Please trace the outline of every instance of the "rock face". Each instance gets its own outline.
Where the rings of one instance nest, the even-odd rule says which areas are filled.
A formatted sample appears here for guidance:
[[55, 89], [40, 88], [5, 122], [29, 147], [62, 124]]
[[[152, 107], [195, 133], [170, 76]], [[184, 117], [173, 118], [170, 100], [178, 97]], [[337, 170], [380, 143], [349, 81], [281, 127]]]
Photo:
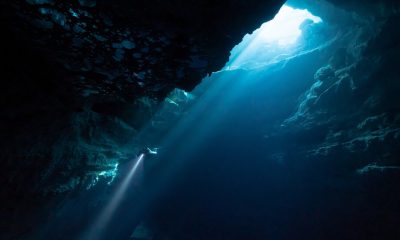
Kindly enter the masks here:
[[69, 2], [53, 0], [20, 0], [16, 1], [1, 1], [1, 26], [3, 30], [1, 41], [2, 74], [1, 103], [1, 176], [2, 189], [0, 195], [5, 201], [2, 208], [11, 221], [11, 226], [16, 226], [18, 216], [28, 214], [42, 202], [59, 194], [90, 188], [100, 178], [110, 178], [117, 163], [122, 163], [137, 153], [142, 146], [134, 140], [138, 132], [148, 121], [161, 101], [175, 88], [190, 90], [206, 75], [221, 68], [228, 59], [230, 50], [246, 34], [273, 17], [282, 4], [283, 0], [259, 1], [255, 0], [247, 1], [183, 1], [179, 0], [157, 1], [110, 1], [82, 0]]
[[[19, 237], [32, 229], [21, 227], [21, 219], [29, 219], [30, 214], [42, 204], [53, 199], [62, 200], [66, 195], [90, 188], [100, 180], [112, 181], [118, 165], [132, 158], [144, 146], [135, 138], [153, 115], [160, 104], [174, 88], [191, 90], [208, 74], [222, 68], [229, 58], [229, 52], [244, 36], [272, 18], [282, 4], [282, 0], [265, 1], [259, 0], [222, 0], [218, 1], [174, 0], [124, 1], [84, 0], [65, 2], [54, 0], [25, 0], [11, 1], [1, 0], [1, 24], [3, 31], [1, 42], [2, 73], [1, 102], [0, 147], [2, 167], [0, 173], [2, 186], [0, 196], [4, 201], [0, 209], [8, 223], [0, 223], [14, 234], [5, 236]], [[398, 94], [400, 87], [398, 80], [399, 73], [399, 9], [397, 1], [352, 1], [330, 0], [331, 4], [289, 0], [292, 6], [307, 8], [330, 24], [337, 33], [329, 46], [294, 58], [267, 76], [278, 79], [281, 74], [298, 71], [298, 62], [309, 61], [310, 67], [304, 70], [302, 81], [290, 87], [284, 95], [275, 96], [281, 107], [274, 116], [279, 124], [268, 125], [265, 129], [266, 146], [277, 147], [267, 153], [269, 158], [282, 162], [294, 155], [304, 163], [319, 167], [318, 162], [331, 163], [321, 168], [321, 174], [357, 176], [356, 181], [364, 182], [363, 176], [372, 176], [373, 181], [392, 181], [397, 179], [399, 149], [400, 125]], [[292, 145], [291, 153], [278, 147]], [[173, 106], [180, 97], [173, 98], [167, 98]], [[332, 12], [332, 6], [339, 6], [339, 12]], [[336, 171], [326, 169], [334, 164]], [[382, 173], [389, 173], [388, 178], [381, 177]], [[278, 103], [271, 101], [271, 109]], [[385, 202], [378, 198], [377, 203]], [[394, 190], [389, 187], [383, 191]]]
[[[338, 42], [334, 43], [335, 48], [330, 50], [328, 61], [315, 72], [313, 84], [301, 95], [296, 111], [293, 116], [285, 120], [282, 126], [291, 134], [296, 133], [304, 136], [307, 131], [316, 133], [315, 143], [317, 147], [311, 151], [307, 145], [310, 154], [320, 158], [340, 153], [352, 159], [353, 164], [361, 164], [365, 161], [364, 165], [371, 164], [369, 161], [377, 162], [381, 165], [398, 165], [399, 116], [399, 106], [396, 100], [400, 85], [397, 80], [400, 72], [397, 65], [399, 54], [399, 31], [395, 30], [394, 26], [399, 20], [398, 12], [399, 6], [393, 7], [393, 4], [381, 2], [382, 6], [381, 11], [373, 10], [372, 6], [365, 5], [360, 15], [361, 22], [356, 21], [340, 28]], [[365, 9], [369, 9], [369, 13], [365, 15]], [[367, 161], [365, 154], [369, 156]]]

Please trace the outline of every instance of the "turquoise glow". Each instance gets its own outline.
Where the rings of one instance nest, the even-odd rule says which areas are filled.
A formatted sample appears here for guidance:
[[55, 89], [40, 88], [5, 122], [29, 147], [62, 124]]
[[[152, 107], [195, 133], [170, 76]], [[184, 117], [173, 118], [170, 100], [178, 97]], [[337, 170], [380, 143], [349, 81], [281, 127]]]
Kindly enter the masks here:
[[300, 26], [304, 21], [308, 19], [313, 21], [314, 23], [318, 23], [322, 21], [321, 18], [315, 16], [311, 14], [308, 10], [304, 10], [294, 9], [288, 6], [284, 5], [280, 10], [273, 20], [263, 24], [259, 29], [253, 33], [258, 35], [257, 39], [260, 43], [260, 44], [264, 43], [277, 44], [281, 46], [287, 45], [294, 44], [301, 34]]
[[256, 68], [261, 65], [265, 65], [276, 62], [294, 55], [299, 49], [298, 40], [302, 34], [301, 25], [308, 20], [313, 24], [317, 24], [322, 22], [322, 19], [312, 14], [307, 10], [294, 9], [288, 6], [284, 5], [280, 10], [273, 20], [265, 23], [251, 34], [246, 35], [243, 39], [241, 43], [236, 46], [231, 52], [230, 59], [225, 68], [227, 70], [241, 68]]

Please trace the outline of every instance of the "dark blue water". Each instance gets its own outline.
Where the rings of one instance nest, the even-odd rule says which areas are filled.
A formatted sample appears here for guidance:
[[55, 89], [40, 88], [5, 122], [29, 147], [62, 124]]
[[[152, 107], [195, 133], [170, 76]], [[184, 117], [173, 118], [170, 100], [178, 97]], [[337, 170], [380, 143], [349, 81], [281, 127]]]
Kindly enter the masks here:
[[[327, 159], [305, 158], [305, 151], [324, 141], [324, 129], [315, 129], [293, 137], [282, 124], [296, 109], [298, 98], [312, 83], [313, 75], [320, 66], [320, 62], [315, 62], [315, 55], [310, 54], [289, 63], [285, 69], [275, 70], [271, 68], [261, 71], [235, 71], [216, 74], [204, 83], [205, 92], [188, 111], [181, 121], [177, 122], [167, 138], [160, 143], [163, 149], [158, 157], [162, 167], [146, 177], [157, 179], [152, 186], [158, 190], [148, 207], [150, 221], [158, 231], [174, 239], [360, 239], [376, 239], [390, 236], [397, 228], [393, 223], [399, 222], [397, 213], [385, 212], [380, 206], [387, 203], [389, 209], [398, 209], [396, 202], [387, 201], [379, 189], [382, 182], [367, 182], [356, 176], [354, 163], [343, 154], [338, 153]], [[386, 236], [382, 236], [382, 229], [388, 231]], [[389, 189], [395, 188], [392, 184]]]
[[[384, 212], [385, 209], [399, 209], [396, 202], [386, 200], [385, 194], [381, 194], [380, 188], [385, 184], [374, 179], [367, 182], [356, 175], [354, 166], [346, 156], [339, 153], [328, 159], [308, 158], [304, 152], [322, 141], [320, 130], [309, 131], [294, 137], [282, 123], [296, 111], [299, 96], [312, 84], [313, 74], [320, 66], [311, 55], [290, 63], [290, 71], [279, 70], [245, 71], [230, 71], [215, 74], [192, 93], [198, 96], [180, 119], [172, 124], [172, 128], [159, 138], [156, 146], [160, 147], [158, 155], [146, 155], [143, 164], [131, 182], [123, 198], [106, 223], [96, 233], [96, 238], [88, 237], [87, 233], [99, 219], [129, 170], [133, 162], [121, 166], [117, 182], [111, 186], [101, 185], [79, 197], [73, 197], [57, 212], [40, 237], [54, 236], [58, 239], [128, 239], [139, 224], [145, 221], [154, 239], [194, 240], [241, 239], [361, 239], [380, 239], [383, 228], [389, 234], [397, 231], [397, 212]], [[395, 190], [391, 184], [384, 192]], [[97, 207], [92, 207], [95, 201], [99, 202]]]
[[[139, 224], [145, 222], [154, 239], [194, 240], [241, 239], [361, 239], [380, 239], [384, 228], [388, 234], [397, 231], [397, 213], [382, 211], [386, 209], [398, 209], [396, 202], [388, 202], [380, 192], [382, 183], [376, 179], [366, 182], [356, 175], [354, 166], [346, 156], [339, 153], [328, 159], [308, 158], [306, 152], [323, 141], [324, 128], [308, 131], [294, 137], [291, 133], [294, 128], [287, 127], [282, 123], [296, 112], [300, 96], [313, 82], [313, 76], [321, 63], [314, 60], [317, 55], [323, 60], [323, 54], [316, 52], [301, 57], [288, 63], [284, 69], [275, 67], [249, 71], [238, 70], [217, 73], [205, 81], [192, 93], [197, 97], [189, 107], [179, 110], [185, 112], [154, 144], [161, 149], [157, 155], [146, 154], [141, 167], [135, 175], [122, 199], [104, 225], [94, 227], [132, 166], [133, 161], [121, 166], [117, 182], [111, 186], [102, 185], [66, 203], [47, 227], [40, 237], [55, 236], [59, 239], [128, 239]], [[147, 132], [145, 128], [141, 135], [150, 134], [154, 140], [154, 131]], [[95, 201], [99, 202], [97, 207], [92, 207]], [[161, 109], [159, 114], [168, 114]]]
[[[398, 174], [385, 173], [385, 177], [377, 176], [365, 178], [356, 173], [363, 160], [372, 157], [361, 151], [351, 155], [339, 149], [326, 156], [313, 157], [311, 153], [325, 142], [329, 131], [337, 130], [317, 119], [309, 129], [300, 124], [287, 125], [286, 120], [291, 118], [296, 112], [307, 91], [315, 82], [314, 74], [328, 63], [339, 46], [324, 46], [267, 66], [251, 69], [223, 70], [206, 79], [191, 93], [196, 97], [186, 106], [165, 105], [156, 115], [163, 117], [169, 129], [158, 132], [147, 126], [139, 134], [139, 140], [159, 148], [157, 155], [146, 153], [144, 159], [116, 207], [105, 221], [103, 212], [115, 196], [134, 163], [135, 159], [121, 165], [117, 181], [110, 186], [103, 184], [66, 202], [40, 233], [39, 239], [68, 239], [128, 239], [141, 223], [145, 223], [152, 237], [140, 239], [171, 240], [248, 240], [267, 239], [277, 240], [302, 239], [392, 239], [398, 232], [400, 206], [397, 201], [400, 197], [396, 182], [400, 180]], [[350, 114], [354, 110], [334, 98], [325, 104], [326, 109], [337, 109]], [[376, 148], [376, 156], [385, 151], [385, 147]], [[336, 126], [349, 124], [344, 121]], [[96, 225], [100, 220], [107, 223]], [[181, 117], [172, 117], [175, 113]]]

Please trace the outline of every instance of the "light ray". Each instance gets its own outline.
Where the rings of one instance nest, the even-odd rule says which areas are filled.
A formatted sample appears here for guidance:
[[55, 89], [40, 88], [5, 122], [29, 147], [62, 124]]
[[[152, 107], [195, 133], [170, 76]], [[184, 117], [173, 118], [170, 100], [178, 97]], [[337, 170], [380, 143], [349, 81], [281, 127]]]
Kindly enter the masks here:
[[[256, 30], [251, 34], [244, 37], [242, 42], [235, 47], [231, 52], [230, 60], [224, 69], [235, 69], [240, 67], [249, 62], [264, 62], [269, 60], [265, 59], [268, 52], [271, 53], [269, 57], [275, 57], [281, 54], [290, 54], [297, 41], [302, 33], [301, 27], [302, 23], [308, 20], [312, 21], [314, 23], [318, 23], [322, 22], [322, 19], [312, 14], [306, 9], [302, 10], [298, 9], [294, 9], [288, 6], [284, 5], [275, 17], [270, 21], [262, 24], [260, 28]], [[259, 53], [263, 51], [263, 55]]]
[[82, 239], [83, 240], [91, 239], [92, 240], [101, 239], [102, 230], [106, 227], [113, 215], [113, 214], [121, 202], [125, 195], [132, 180], [136, 173], [138, 168], [141, 164], [144, 158], [144, 154], [142, 154], [135, 159], [133, 166], [127, 175], [118, 188], [110, 202], [102, 212], [95, 223], [94, 223], [92, 227]]

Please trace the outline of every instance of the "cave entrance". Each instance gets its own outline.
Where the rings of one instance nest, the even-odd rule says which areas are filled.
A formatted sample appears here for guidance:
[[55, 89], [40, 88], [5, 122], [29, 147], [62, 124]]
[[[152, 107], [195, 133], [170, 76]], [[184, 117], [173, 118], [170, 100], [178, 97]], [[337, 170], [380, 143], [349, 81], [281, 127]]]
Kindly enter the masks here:
[[312, 14], [306, 9], [296, 9], [284, 4], [280, 10], [272, 20], [262, 24], [260, 28], [251, 33], [244, 36], [242, 42], [232, 49], [230, 59], [226, 65], [225, 70], [231, 70], [241, 68], [252, 68], [264, 66], [270, 62], [275, 62], [284, 58], [292, 55], [301, 50], [302, 45], [300, 39], [303, 30], [307, 25], [318, 24], [322, 22], [321, 18]]

